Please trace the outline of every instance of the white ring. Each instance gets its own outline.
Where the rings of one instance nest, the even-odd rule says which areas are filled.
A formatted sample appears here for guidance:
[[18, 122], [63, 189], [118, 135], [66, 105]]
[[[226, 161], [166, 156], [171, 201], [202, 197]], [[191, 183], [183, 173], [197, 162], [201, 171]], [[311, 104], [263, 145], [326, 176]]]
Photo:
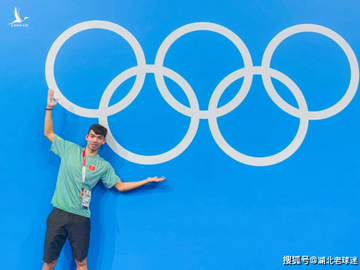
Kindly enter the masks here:
[[[261, 67], [253, 67], [253, 74], [258, 74], [260, 75], [266, 73], [270, 76], [278, 80], [288, 87], [293, 94], [299, 106], [299, 115], [300, 121], [299, 128], [295, 137], [291, 143], [283, 150], [275, 155], [264, 157], [254, 157], [243, 154], [231, 147], [224, 139], [219, 129], [217, 122], [217, 117], [215, 116], [209, 118], [209, 124], [210, 130], [215, 141], [222, 150], [233, 159], [245, 164], [255, 166], [267, 166], [279, 163], [291, 156], [301, 145], [307, 133], [308, 123], [307, 105], [305, 99], [297, 85], [288, 77], [280, 72], [272, 69], [265, 69]], [[210, 109], [216, 108], [222, 93], [224, 92], [226, 88], [224, 88], [222, 82], [215, 90], [209, 105]], [[247, 73], [242, 69], [236, 72], [237, 77], [231, 74], [227, 76], [232, 76], [234, 81], [242, 77]], [[227, 78], [223, 79], [227, 81]]]
[[[162, 68], [166, 54], [171, 45], [178, 39], [184, 35], [196, 31], [211, 31], [222, 35], [230, 40], [236, 46], [243, 58], [245, 68], [252, 68], [252, 61], [251, 56], [246, 46], [240, 38], [234, 33], [228, 29], [218, 24], [202, 22], [203, 23], [192, 23], [181, 27], [172, 32], [162, 43], [157, 53], [155, 61], [155, 66]], [[162, 95], [169, 105], [179, 112], [190, 117], [198, 117], [202, 119], [207, 119], [210, 112], [201, 110], [195, 111], [183, 105], [174, 98], [166, 86], [163, 76], [156, 73], [155, 76], [156, 83]], [[235, 104], [240, 104], [243, 98], [245, 97], [251, 86], [252, 80], [252, 74], [246, 74], [243, 83], [239, 92], [232, 101], [213, 112], [211, 112], [212, 114], [216, 113], [218, 116], [223, 115], [231, 111], [236, 107]]]
[[[53, 44], [49, 51], [46, 61], [45, 75], [48, 87], [54, 90], [55, 97], [59, 98], [59, 102], [64, 108], [73, 113], [83, 117], [95, 118], [99, 117], [98, 109], [89, 109], [78, 106], [74, 104], [65, 97], [58, 88], [54, 75], [54, 66], [56, 57], [58, 52], [64, 43], [72, 36], [82, 31], [90, 29], [105, 29], [116, 33], [124, 38], [130, 45], [134, 51], [138, 66], [144, 66], [146, 63], [143, 51], [140, 45], [134, 36], [126, 29], [116, 24], [105, 21], [86, 21], [72, 26], [60, 35]], [[145, 73], [140, 72], [136, 79], [135, 83], [127, 97], [128, 100], [133, 96], [138, 94], [145, 80]], [[116, 108], [121, 107], [121, 105], [116, 104], [112, 106]]]
[[[316, 120], [324, 119], [332, 116], [343, 110], [351, 101], [356, 93], [359, 81], [359, 68], [356, 56], [347, 42], [338, 34], [330, 29], [319, 25], [309, 24], [303, 24], [290, 27], [282, 31], [271, 40], [264, 53], [262, 61], [262, 67], [269, 68], [270, 66], [271, 59], [276, 48], [282, 41], [291, 36], [298, 33], [309, 32], [318, 33], [328, 37], [337, 43], [342, 48], [348, 59], [350, 66], [351, 74], [349, 86], [344, 96], [334, 105], [326, 109], [318, 111], [309, 111], [309, 119]], [[284, 111], [296, 117], [299, 117], [299, 110], [284, 101], [276, 91], [271, 81], [270, 76], [264, 76], [265, 74], [262, 75], [265, 88], [273, 101], [278, 106]]]
[[[127, 150], [118, 143], [115, 139], [108, 124], [108, 118], [107, 114], [103, 113], [106, 110], [112, 95], [118, 86], [119, 85], [126, 80], [136, 75], [138, 67], [133, 68], [125, 71], [115, 78], [109, 85], [101, 99], [99, 110], [101, 111], [99, 119], [99, 123], [108, 128], [107, 142], [111, 149], [120, 156], [129, 161], [140, 164], [150, 165], [164, 163], [180, 155], [191, 143], [197, 132], [199, 121], [199, 117], [191, 117], [190, 126], [185, 136], [177, 146], [167, 152], [158, 155], [148, 156], [136, 154]], [[171, 79], [179, 85], [184, 91], [190, 103], [191, 108], [198, 112], [199, 109], [194, 92], [185, 79], [175, 72], [165, 67], [157, 67], [153, 65], [148, 65], [144, 67], [146, 73], [152, 73], [157, 74], [158, 72], [161, 76], [165, 76]]]

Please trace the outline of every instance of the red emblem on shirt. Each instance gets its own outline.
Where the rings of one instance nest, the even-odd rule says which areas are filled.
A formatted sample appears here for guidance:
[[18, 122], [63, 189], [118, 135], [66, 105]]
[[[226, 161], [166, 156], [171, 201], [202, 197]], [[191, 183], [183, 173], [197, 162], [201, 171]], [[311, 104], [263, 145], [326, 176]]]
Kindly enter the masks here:
[[88, 169], [94, 172], [96, 169], [96, 167], [92, 165], [89, 165]]

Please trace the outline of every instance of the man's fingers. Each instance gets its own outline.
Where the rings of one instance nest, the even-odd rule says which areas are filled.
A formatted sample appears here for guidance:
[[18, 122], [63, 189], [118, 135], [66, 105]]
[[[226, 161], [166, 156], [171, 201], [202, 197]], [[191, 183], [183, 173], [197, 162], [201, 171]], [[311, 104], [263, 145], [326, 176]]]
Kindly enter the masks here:
[[158, 178], [156, 177], [157, 178], [157, 182], [161, 182], [161, 181], [165, 180], [165, 177]]
[[154, 177], [150, 177], [150, 181], [153, 182], [160, 182], [166, 179], [165, 178], [163, 175], [161, 178], [160, 178], [156, 176]]

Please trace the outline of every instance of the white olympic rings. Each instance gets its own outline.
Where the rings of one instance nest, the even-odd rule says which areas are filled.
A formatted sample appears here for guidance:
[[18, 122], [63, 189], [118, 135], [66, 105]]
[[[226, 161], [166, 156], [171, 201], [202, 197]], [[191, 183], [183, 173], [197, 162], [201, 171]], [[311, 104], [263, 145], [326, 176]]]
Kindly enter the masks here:
[[[243, 41], [234, 33], [225, 27], [212, 23], [192, 23], [179, 28], [170, 34], [163, 42], [158, 50], [154, 64], [147, 64], [142, 48], [134, 36], [121, 26], [107, 21], [88, 21], [80, 23], [69, 28], [56, 39], [49, 51], [46, 61], [45, 73], [48, 86], [53, 89], [61, 105], [69, 111], [80, 116], [99, 119], [99, 123], [108, 128], [107, 142], [112, 150], [125, 159], [138, 164], [158, 164], [166, 162], [180, 155], [191, 143], [196, 134], [200, 119], [208, 119], [211, 133], [218, 146], [228, 155], [239, 162], [254, 166], [267, 166], [279, 163], [292, 155], [301, 145], [306, 135], [309, 120], [318, 120], [328, 118], [340, 112], [349, 104], [356, 93], [359, 81], [359, 69], [357, 59], [349, 44], [339, 35], [333, 31], [320, 25], [308, 24], [295, 25], [282, 31], [271, 40], [264, 53], [261, 66], [253, 66], [251, 56]], [[104, 91], [98, 109], [89, 109], [77, 106], [63, 96], [56, 83], [54, 75], [54, 65], [57, 54], [61, 47], [71, 36], [88, 29], [105, 29], [116, 33], [124, 38], [130, 45], [134, 51], [138, 65], [128, 69], [114, 78]], [[293, 81], [282, 73], [270, 67], [271, 58], [276, 48], [284, 40], [296, 33], [311, 32], [321, 34], [328, 37], [334, 41], [341, 47], [348, 59], [350, 66], [351, 74], [349, 86], [344, 96], [334, 105], [324, 110], [318, 111], [309, 111], [304, 97], [301, 91]], [[153, 73], [159, 90], [166, 102], [177, 111], [191, 118], [190, 125], [185, 136], [177, 146], [165, 153], [151, 156], [140, 155], [128, 151], [115, 140], [108, 125], [108, 116], [115, 114], [126, 108], [138, 95], [142, 87], [147, 73]], [[230, 146], [222, 136], [217, 123], [217, 118], [234, 110], [245, 98], [251, 87], [253, 75], [261, 75], [266, 91], [275, 104], [285, 112], [300, 119], [299, 129], [292, 142], [284, 149], [275, 155], [264, 157], [256, 157], [244, 155]], [[217, 33], [229, 39], [236, 47], [243, 57], [244, 67], [229, 74], [216, 87], [210, 99], [208, 110], [200, 110], [198, 100], [192, 88], [184, 78], [174, 71], [163, 66], [164, 61], [167, 51], [175, 41], [184, 35], [196, 31], [209, 31]], [[133, 76], [137, 77], [131, 90], [121, 101], [109, 107], [110, 100], [117, 87]], [[168, 77], [180, 86], [188, 98], [190, 107], [183, 105], [172, 96], [165, 83], [164, 76]], [[295, 98], [299, 108], [295, 108], [282, 99], [273, 86], [271, 78], [275, 78], [286, 86], [291, 91]], [[244, 76], [243, 83], [239, 91], [231, 101], [219, 108], [217, 106], [221, 96], [228, 86]]]

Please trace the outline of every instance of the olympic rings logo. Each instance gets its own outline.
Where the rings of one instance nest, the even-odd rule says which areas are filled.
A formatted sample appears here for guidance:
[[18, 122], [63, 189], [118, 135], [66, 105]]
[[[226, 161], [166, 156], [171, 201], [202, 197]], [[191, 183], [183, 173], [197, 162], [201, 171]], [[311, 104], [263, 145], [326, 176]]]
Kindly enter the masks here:
[[[307, 132], [309, 120], [319, 120], [331, 117], [341, 111], [349, 104], [356, 93], [359, 81], [359, 69], [357, 59], [351, 47], [340, 35], [330, 29], [319, 25], [309, 24], [296, 25], [283, 30], [272, 39], [265, 50], [261, 66], [253, 66], [251, 56], [243, 41], [234, 33], [221, 25], [205, 22], [188, 24], [177, 29], [165, 39], [158, 50], [154, 64], [147, 64], [142, 48], [134, 36], [124, 28], [116, 24], [105, 21], [88, 21], [74, 25], [61, 34], [52, 45], [47, 56], [45, 72], [48, 86], [53, 89], [61, 105], [69, 111], [80, 116], [99, 119], [99, 123], [108, 128], [107, 142], [112, 150], [126, 160], [140, 164], [160, 164], [173, 159], [182, 153], [189, 146], [196, 135], [200, 119], [208, 119], [211, 134], [218, 145], [227, 155], [239, 162], [254, 166], [267, 166], [279, 163], [290, 157], [301, 145]], [[116, 33], [124, 38], [131, 46], [136, 56], [137, 66], [127, 69], [112, 80], [103, 93], [98, 109], [89, 109], [77, 106], [67, 99], [58, 88], [54, 76], [54, 65], [57, 54], [62, 45], [71, 37], [80, 32], [89, 29], [105, 29]], [[309, 32], [321, 34], [335, 41], [345, 53], [349, 62], [351, 73], [349, 86], [344, 96], [334, 105], [326, 109], [318, 111], [309, 111], [304, 96], [296, 84], [284, 74], [270, 67], [272, 55], [279, 44], [287, 38], [295, 34]], [[108, 116], [115, 114], [126, 108], [138, 95], [143, 85], [146, 73], [153, 73], [159, 90], [166, 102], [175, 110], [191, 118], [189, 127], [185, 136], [178, 145], [163, 154], [148, 156], [132, 153], [120, 145], [114, 138], [108, 123]], [[217, 123], [217, 118], [230, 112], [240, 105], [245, 98], [250, 89], [254, 75], [261, 75], [266, 90], [273, 102], [285, 112], [300, 119], [298, 131], [291, 143], [284, 149], [278, 153], [267, 157], [256, 157], [245, 155], [231, 147], [222, 136]], [[200, 110], [197, 98], [191, 86], [181, 75], [163, 65], [166, 54], [171, 45], [182, 36], [195, 31], [209, 31], [217, 33], [229, 39], [236, 47], [243, 57], [244, 67], [229, 74], [217, 85], [210, 99], [208, 110]], [[135, 82], [129, 93], [119, 102], [109, 107], [111, 97], [119, 85], [133, 76], [137, 76]], [[298, 109], [292, 106], [282, 99], [273, 86], [271, 78], [274, 78], [284, 84], [293, 93], [298, 105]], [[188, 98], [190, 107], [180, 104], [172, 95], [165, 84], [164, 76], [169, 78], [180, 86]], [[218, 108], [218, 104], [221, 96], [228, 86], [244, 76], [243, 83], [239, 91], [231, 101]]]

